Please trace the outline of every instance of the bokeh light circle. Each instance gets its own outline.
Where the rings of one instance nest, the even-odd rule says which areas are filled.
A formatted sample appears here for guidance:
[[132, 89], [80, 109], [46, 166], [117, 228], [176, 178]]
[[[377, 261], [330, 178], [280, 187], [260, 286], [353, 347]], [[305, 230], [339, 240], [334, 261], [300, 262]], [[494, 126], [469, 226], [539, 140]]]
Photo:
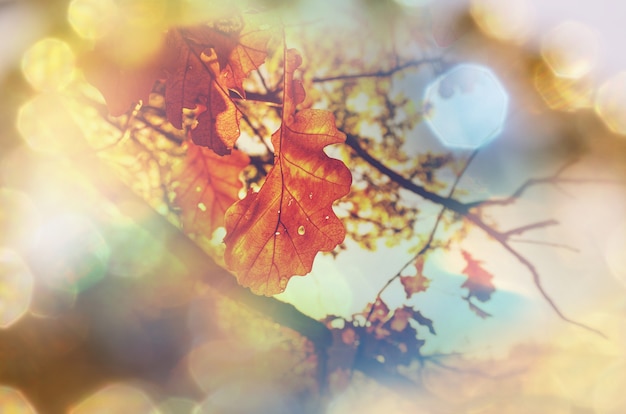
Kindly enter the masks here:
[[426, 89], [424, 97], [424, 104], [425, 120], [435, 135], [448, 147], [457, 148], [475, 149], [487, 143], [496, 137], [502, 130], [507, 113], [508, 103], [508, 95], [497, 77], [487, 67], [471, 64], [463, 64], [457, 66], [435, 79]]
[[595, 102], [595, 108], [596, 112], [607, 126], [612, 131], [622, 135], [626, 135], [626, 72], [623, 71], [614, 76], [603, 83], [598, 90]]
[[70, 414], [92, 414], [96, 413], [119, 414], [126, 414], [130, 413], [137, 414], [158, 414], [159, 412], [149, 396], [142, 390], [134, 386], [120, 383], [108, 385], [102, 388], [87, 397], [70, 410]]
[[541, 53], [546, 64], [551, 68], [555, 75], [561, 77], [578, 79], [588, 74], [595, 65], [597, 61], [599, 52], [599, 42], [597, 34], [585, 25], [577, 22], [569, 21], [560, 24], [548, 32], [542, 40], [541, 49]]
[[40, 91], [60, 90], [64, 87], [73, 79], [75, 68], [75, 56], [68, 44], [61, 40], [54, 38], [45, 38], [32, 45], [24, 54], [22, 60], [22, 72], [29, 83], [36, 89]]
[[36, 414], [35, 410], [21, 392], [13, 388], [4, 386], [0, 386], [0, 412], [8, 414]]
[[625, 221], [615, 227], [608, 236], [605, 251], [605, 259], [612, 275], [626, 287], [626, 221]]
[[533, 26], [534, 14], [528, 0], [471, 0], [470, 14], [481, 30], [491, 37], [504, 41], [520, 43], [524, 42], [529, 35]]
[[32, 299], [34, 284], [34, 278], [28, 267], [17, 253], [11, 250], [0, 248], [0, 329], [7, 328], [17, 322], [28, 310]]
[[107, 34], [114, 26], [119, 14], [118, 5], [112, 0], [73, 0], [69, 5], [67, 18], [70, 24], [77, 34], [82, 37], [88, 39], [97, 39]]

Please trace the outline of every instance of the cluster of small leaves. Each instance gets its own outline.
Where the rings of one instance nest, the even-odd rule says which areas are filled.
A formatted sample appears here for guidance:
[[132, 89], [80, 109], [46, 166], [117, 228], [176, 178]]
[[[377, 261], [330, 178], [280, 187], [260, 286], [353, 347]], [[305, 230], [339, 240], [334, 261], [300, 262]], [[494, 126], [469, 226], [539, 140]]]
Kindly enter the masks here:
[[[363, 311], [355, 315], [349, 320], [335, 316], [329, 316], [323, 321], [331, 331], [333, 335], [333, 345], [329, 350], [329, 372], [340, 370], [350, 370], [355, 364], [355, 359], [373, 359], [383, 364], [390, 369], [409, 365], [413, 361], [423, 359], [421, 349], [426, 341], [418, 336], [426, 331], [433, 335], [437, 334], [432, 321], [412, 306], [402, 305], [392, 310], [385, 301], [378, 295], [374, 302], [367, 305]], [[427, 291], [431, 281], [423, 274], [424, 262], [424, 256], [420, 255], [414, 263], [416, 274], [412, 276], [400, 276], [400, 280], [406, 294], [407, 300], [412, 298], [415, 294]]]
[[373, 359], [378, 361], [393, 370], [401, 365], [408, 366], [413, 360], [420, 360], [422, 356], [420, 350], [426, 341], [418, 337], [419, 333], [426, 329], [431, 334], [436, 334], [432, 320], [424, 316], [420, 311], [408, 306], [402, 306], [392, 311], [383, 300], [378, 298], [374, 303], [370, 303], [363, 312], [354, 316], [350, 321], [334, 316], [329, 316], [323, 321], [332, 331], [334, 340], [333, 346], [329, 351], [329, 362], [330, 372], [337, 369], [351, 369], [354, 365], [356, 358]]
[[492, 316], [480, 308], [472, 301], [472, 297], [483, 303], [489, 301], [492, 295], [495, 291], [495, 287], [492, 282], [493, 275], [484, 269], [481, 265], [482, 262], [473, 258], [469, 252], [463, 250], [462, 255], [467, 264], [462, 273], [468, 277], [461, 287], [468, 289], [468, 293], [464, 300], [466, 300], [471, 310], [479, 317], [484, 318]]
[[173, 127], [185, 130], [193, 143], [185, 142], [186, 158], [171, 171], [173, 201], [181, 212], [180, 220], [187, 233], [210, 237], [218, 227], [226, 227], [224, 262], [240, 283], [258, 294], [272, 295], [283, 291], [290, 277], [310, 273], [315, 255], [321, 251], [332, 251], [345, 238], [345, 229], [330, 206], [350, 191], [351, 174], [342, 162], [328, 157], [323, 147], [345, 141], [345, 135], [337, 130], [332, 112], [312, 109], [297, 110], [296, 106], [304, 101], [306, 94], [301, 82], [294, 80], [294, 73], [302, 63], [297, 51], [283, 47], [280, 126], [270, 138], [275, 161], [269, 169], [263, 164], [256, 166], [257, 176], [263, 176], [256, 189], [250, 186], [246, 197], [239, 201], [242, 184], [240, 178], [252, 160], [248, 155], [234, 148], [241, 133], [240, 124], [242, 118], [257, 136], [262, 129], [243, 113], [237, 102], [246, 99], [243, 81], [265, 61], [271, 30], [257, 18], [238, 13], [228, 19], [221, 18], [203, 25], [171, 28], [164, 33], [160, 49], [148, 59], [130, 68], [117, 61], [110, 41], [101, 41], [84, 65], [87, 77], [102, 92], [112, 115], [124, 115], [139, 99], [149, 103], [149, 94], [157, 81], [164, 86], [165, 117]]

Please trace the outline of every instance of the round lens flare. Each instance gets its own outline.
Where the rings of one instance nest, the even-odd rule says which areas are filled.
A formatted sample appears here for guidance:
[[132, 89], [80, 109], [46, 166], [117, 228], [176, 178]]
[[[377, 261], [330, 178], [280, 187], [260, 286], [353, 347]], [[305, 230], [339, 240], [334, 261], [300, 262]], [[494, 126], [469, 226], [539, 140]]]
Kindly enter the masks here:
[[22, 394], [22, 393], [10, 387], [0, 386], [0, 407], [2, 413], [13, 414], [36, 414], [36, 411]]
[[59, 90], [63, 88], [73, 79], [75, 70], [75, 59], [74, 54], [68, 44], [58, 39], [52, 38], [46, 38], [39, 41], [29, 48], [24, 54], [22, 60], [22, 72], [29, 83], [36, 89], [40, 91], [44, 91]]
[[626, 72], [621, 72], [609, 79], [601, 85], [596, 94], [595, 107], [596, 112], [611, 131], [621, 135], [626, 135]]
[[0, 249], [0, 329], [4, 329], [9, 327], [18, 321], [28, 310], [32, 299], [34, 284], [34, 279], [32, 274], [22, 259], [16, 252], [6, 249]]
[[86, 39], [97, 39], [104, 36], [114, 27], [119, 16], [119, 12], [117, 4], [112, 0], [73, 0], [69, 5], [67, 18], [74, 31], [80, 36]]
[[83, 133], [74, 120], [71, 113], [66, 107], [64, 99], [58, 94], [40, 94], [20, 107], [17, 117], [17, 124], [18, 130], [31, 149], [42, 152], [63, 153], [75, 151], [83, 137]]
[[583, 24], [575, 22], [565, 22], [552, 29], [544, 38], [541, 45], [541, 53], [546, 64], [551, 68], [555, 75], [560, 77], [578, 79], [588, 74], [595, 65], [598, 57], [599, 43], [597, 34]]
[[508, 96], [503, 86], [493, 73], [488, 68], [471, 64], [463, 64], [453, 68], [436, 79], [426, 88], [424, 99], [425, 120], [433, 132], [444, 145], [453, 148], [475, 149], [493, 140], [502, 130], [507, 113], [508, 101]]
[[626, 221], [613, 229], [607, 240], [607, 244], [605, 250], [605, 259], [610, 270], [613, 276], [626, 287], [626, 257], [623, 252], [626, 252]]
[[89, 414], [98, 413], [121, 414], [127, 413], [140, 414], [155, 414], [159, 412], [154, 404], [145, 392], [135, 387], [124, 384], [112, 384], [100, 389], [93, 394], [87, 397], [70, 410], [70, 414]]
[[505, 1], [497, 0], [472, 0], [470, 10], [470, 14], [480, 29], [487, 35], [499, 40], [518, 43], [523, 43], [527, 38], [532, 28], [534, 15], [530, 6], [528, 0], [509, 0]]

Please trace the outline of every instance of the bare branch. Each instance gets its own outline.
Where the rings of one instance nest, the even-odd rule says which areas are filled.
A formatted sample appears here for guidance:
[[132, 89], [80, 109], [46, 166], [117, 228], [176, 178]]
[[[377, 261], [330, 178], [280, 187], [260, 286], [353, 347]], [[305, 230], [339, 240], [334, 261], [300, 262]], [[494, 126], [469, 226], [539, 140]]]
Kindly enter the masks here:
[[518, 243], [532, 244], [548, 246], [558, 248], [560, 248], [571, 251], [575, 253], [580, 253], [580, 250], [570, 246], [562, 244], [543, 241], [536, 240], [514, 239], [509, 239], [509, 242]]
[[514, 235], [520, 235], [526, 232], [534, 229], [546, 227], [559, 224], [559, 222], [553, 219], [549, 219], [551, 220], [547, 220], [535, 223], [530, 224], [513, 229], [503, 233], [502, 236], [507, 239]]
[[320, 83], [332, 81], [367, 78], [386, 77], [391, 76], [408, 68], [412, 68], [430, 64], [441, 64], [441, 57], [437, 57], [435, 58], [428, 58], [416, 60], [412, 60], [396, 66], [390, 69], [364, 73], [349, 74], [324, 77], [315, 77], [311, 80], [315, 83]]

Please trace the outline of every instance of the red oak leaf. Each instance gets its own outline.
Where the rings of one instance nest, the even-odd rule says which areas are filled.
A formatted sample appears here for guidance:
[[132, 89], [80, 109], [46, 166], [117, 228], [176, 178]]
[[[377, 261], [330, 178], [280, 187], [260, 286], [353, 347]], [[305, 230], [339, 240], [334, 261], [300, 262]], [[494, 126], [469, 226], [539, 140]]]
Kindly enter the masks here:
[[181, 219], [183, 226], [187, 231], [210, 236], [217, 228], [224, 225], [224, 215], [226, 211], [238, 198], [238, 194], [243, 185], [239, 178], [241, 170], [250, 163], [249, 157], [245, 153], [235, 150], [228, 156], [220, 157], [209, 149], [190, 144], [185, 159], [174, 170], [174, 180], [173, 187], [176, 195], [175, 204], [182, 209]]
[[423, 275], [424, 260], [424, 256], [420, 255], [415, 262], [415, 266], [417, 270], [417, 274], [414, 276], [400, 276], [400, 280], [404, 288], [406, 295], [407, 299], [411, 298], [413, 294], [426, 291], [430, 283], [430, 279], [429, 279]]
[[210, 148], [220, 155], [229, 153], [240, 133], [239, 128], [240, 113], [228, 94], [228, 90], [223, 80], [224, 76], [220, 72], [219, 57], [215, 49], [208, 45], [212, 44], [211, 30], [206, 27], [172, 30], [167, 33], [166, 46], [169, 51], [165, 97], [167, 118], [175, 128], [182, 128], [183, 109], [198, 109], [197, 126], [190, 132], [194, 143]]
[[249, 192], [244, 199], [234, 204], [226, 213], [225, 222], [227, 233], [225, 240], [226, 246], [224, 259], [227, 266], [236, 276], [240, 284], [250, 288], [254, 293], [272, 295], [283, 291], [289, 279], [295, 275], [305, 275], [311, 271], [314, 258], [319, 251], [330, 251], [344, 240], [345, 228], [332, 210], [332, 203], [349, 192], [351, 183], [351, 173], [341, 161], [329, 158], [323, 150], [327, 145], [345, 142], [345, 134], [337, 130], [333, 114], [328, 111], [308, 109], [295, 113], [295, 106], [302, 98], [302, 86], [292, 80], [294, 72], [302, 60], [295, 50], [288, 50], [285, 58], [284, 97], [282, 125], [271, 137], [275, 152], [275, 162], [260, 190], [256, 192]]
[[467, 280], [462, 284], [461, 288], [467, 288], [469, 291], [467, 299], [469, 300], [473, 297], [482, 302], [488, 301], [495, 290], [495, 287], [492, 282], [493, 276], [480, 266], [482, 262], [474, 259], [469, 252], [463, 250], [462, 254], [467, 264], [462, 273], [467, 275]]
[[81, 60], [86, 79], [102, 93], [111, 115], [119, 116], [125, 113], [140, 100], [147, 102], [150, 93], [156, 80], [163, 76], [162, 67], [162, 50], [158, 50], [146, 59], [134, 63], [124, 62], [116, 53], [117, 36], [105, 39], [94, 47], [93, 51], [84, 55]]
[[263, 29], [251, 18], [246, 20], [233, 18], [220, 20], [208, 25], [174, 28], [165, 33], [157, 51], [148, 60], [137, 62], [132, 67], [124, 67], [112, 57], [116, 45], [109, 40], [96, 46], [96, 50], [86, 58], [84, 66], [87, 79], [101, 91], [112, 115], [120, 115], [127, 111], [131, 105], [141, 99], [146, 101], [156, 80], [165, 77], [166, 81], [165, 101], [167, 118], [176, 128], [183, 128], [183, 109], [197, 110], [197, 123], [191, 134], [194, 143], [211, 148], [219, 155], [228, 154], [239, 136], [239, 124], [240, 114], [229, 93], [233, 89], [240, 97], [245, 98], [243, 82], [250, 72], [258, 68], [265, 60], [267, 43], [272, 34], [269, 30]]

